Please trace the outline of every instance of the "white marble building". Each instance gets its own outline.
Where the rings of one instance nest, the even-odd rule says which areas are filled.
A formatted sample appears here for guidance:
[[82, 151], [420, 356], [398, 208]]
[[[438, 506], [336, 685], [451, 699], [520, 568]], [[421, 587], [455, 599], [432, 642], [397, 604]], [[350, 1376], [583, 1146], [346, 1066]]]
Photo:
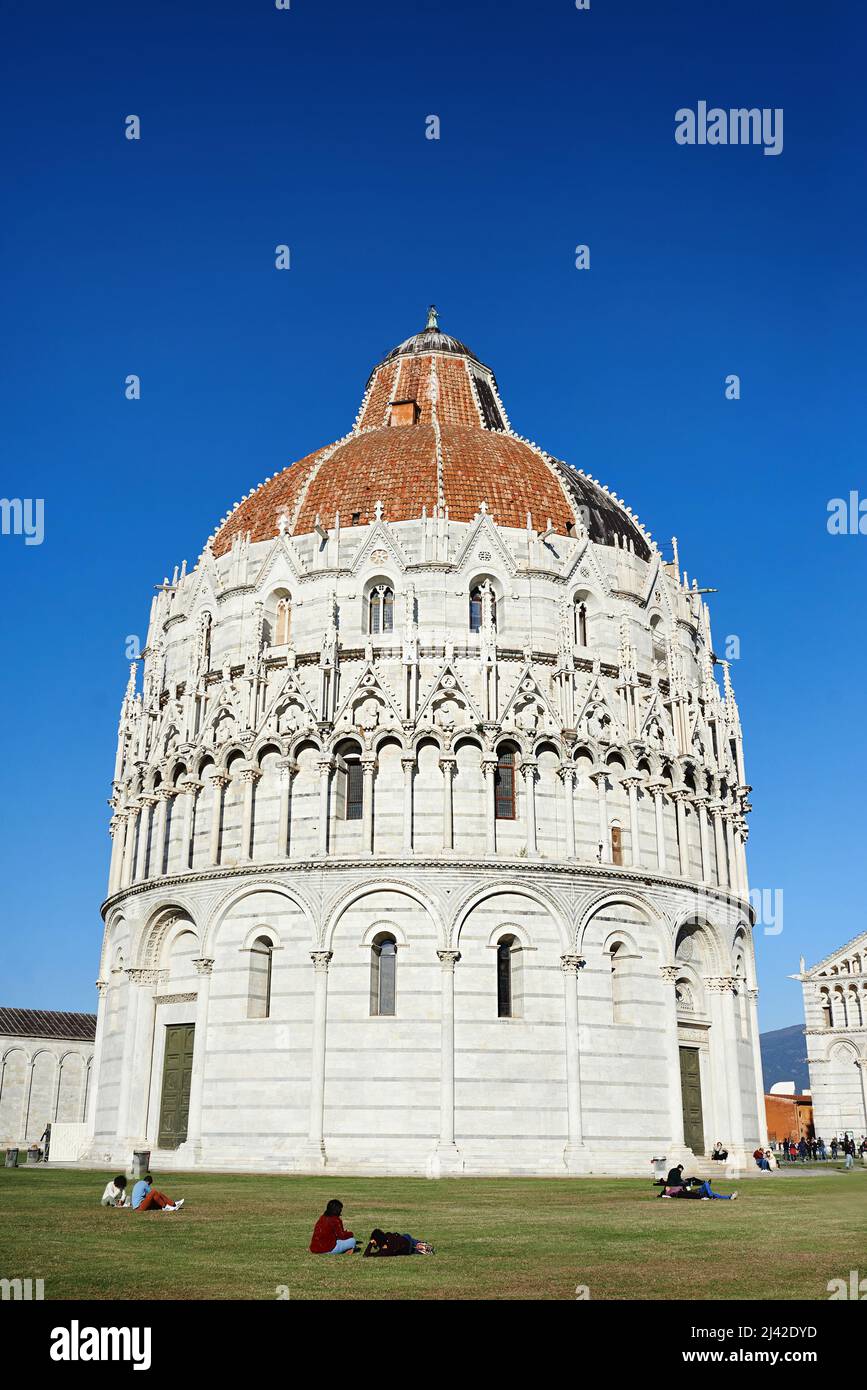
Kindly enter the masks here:
[[859, 1141], [867, 1132], [867, 932], [863, 932], [808, 970], [802, 957], [800, 973], [796, 977], [802, 984], [806, 1025], [807, 1056], [812, 1094], [815, 1134], [827, 1140], [849, 1134]]
[[0, 1149], [11, 1147], [24, 1148], [39, 1141], [48, 1122], [70, 1125], [83, 1122], [87, 1108], [93, 1058], [96, 1016], [89, 1014], [0, 1007]]
[[258, 486], [222, 520], [192, 571], [183, 566], [153, 599], [141, 684], [134, 666], [122, 706], [112, 797], [112, 853], [101, 969], [91, 1157], [122, 1164], [134, 1147], [151, 1148], [154, 1164], [408, 1173], [647, 1172], [652, 1155], [702, 1154], [719, 1138], [737, 1156], [763, 1138], [764, 1113], [745, 846], [748, 805], [738, 710], [725, 663], [719, 691], [707, 607], [674, 558], [667, 561], [629, 508], [602, 485], [512, 432], [491, 369], [438, 327], [432, 310], [427, 328], [395, 349], [371, 374], [353, 430]]

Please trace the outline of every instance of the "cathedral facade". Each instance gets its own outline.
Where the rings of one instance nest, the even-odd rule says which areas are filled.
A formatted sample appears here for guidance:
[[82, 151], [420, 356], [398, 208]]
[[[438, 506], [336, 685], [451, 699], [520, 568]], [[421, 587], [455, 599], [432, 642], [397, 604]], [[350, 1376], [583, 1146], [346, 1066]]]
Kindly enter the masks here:
[[803, 958], [798, 978], [802, 984], [806, 1027], [807, 1056], [813, 1105], [815, 1133], [829, 1143], [832, 1138], [850, 1136], [858, 1142], [867, 1134], [867, 932], [863, 932], [810, 969], [806, 968]]
[[492, 369], [438, 326], [434, 310], [425, 329], [397, 346], [371, 373], [351, 432], [258, 485], [217, 526], [193, 569], [183, 568], [155, 594], [140, 676], [135, 664], [122, 705], [111, 801], [112, 848], [101, 969], [88, 1157], [121, 1165], [139, 1147], [158, 1165], [432, 1174], [648, 1172], [651, 1156], [701, 1158], [720, 1139], [736, 1159], [765, 1137], [746, 850], [748, 795], [738, 711], [726, 663], [718, 686], [707, 606], [700, 594], [616, 494], [512, 431]]

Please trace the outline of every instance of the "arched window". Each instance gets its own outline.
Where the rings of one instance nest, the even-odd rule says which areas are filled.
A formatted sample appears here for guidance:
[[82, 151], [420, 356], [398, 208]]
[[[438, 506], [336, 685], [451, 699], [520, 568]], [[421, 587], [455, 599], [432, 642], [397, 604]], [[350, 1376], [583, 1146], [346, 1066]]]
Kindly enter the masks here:
[[363, 773], [361, 764], [358, 759], [346, 761], [346, 785], [345, 816], [346, 820], [360, 820], [363, 816]]
[[628, 1021], [628, 1003], [626, 986], [628, 965], [626, 949], [621, 941], [612, 945], [610, 950], [611, 970], [611, 981], [612, 1015], [614, 1024]]
[[824, 989], [821, 993], [821, 1007], [824, 1027], [829, 1028], [833, 1027], [831, 1004], [829, 994]]
[[489, 580], [484, 580], [471, 589], [469, 597], [469, 631], [474, 632], [481, 632], [484, 622], [486, 600], [489, 604], [490, 618], [492, 625], [495, 629], [497, 625], [496, 594]]
[[521, 944], [514, 935], [505, 935], [498, 941], [496, 950], [497, 988], [497, 1009], [499, 1018], [516, 1018], [522, 1015], [522, 989]]
[[691, 986], [688, 981], [681, 979], [676, 982], [675, 988], [676, 1006], [678, 1012], [691, 1014], [695, 1012], [695, 1002], [693, 992]]
[[397, 944], [394, 937], [385, 933], [377, 935], [372, 945], [371, 955], [370, 1016], [394, 1016], [396, 996], [396, 958]]
[[623, 866], [623, 854], [622, 829], [619, 824], [613, 823], [610, 828], [612, 864]]
[[393, 631], [394, 619], [394, 592], [390, 587], [384, 584], [379, 584], [371, 591], [369, 601], [369, 634], [375, 634]]
[[515, 753], [509, 749], [502, 749], [498, 754], [495, 776], [495, 818], [514, 820], [516, 815]]
[[477, 632], [481, 630], [482, 624], [482, 596], [480, 587], [476, 586], [470, 593], [469, 604], [469, 630], [472, 632]]
[[288, 644], [290, 639], [291, 623], [291, 600], [287, 597], [278, 599], [276, 610], [274, 645], [279, 646]]
[[664, 636], [661, 625], [663, 620], [659, 614], [655, 614], [650, 621], [650, 625], [652, 637], [652, 664], [654, 668], [664, 669], [666, 664], [666, 650]]
[[269, 1018], [271, 1009], [273, 944], [265, 935], [255, 939], [250, 954], [250, 964], [247, 1017], [251, 1019]]
[[574, 604], [574, 640], [576, 644], [584, 647], [588, 646], [587, 609], [586, 601], [577, 597]]

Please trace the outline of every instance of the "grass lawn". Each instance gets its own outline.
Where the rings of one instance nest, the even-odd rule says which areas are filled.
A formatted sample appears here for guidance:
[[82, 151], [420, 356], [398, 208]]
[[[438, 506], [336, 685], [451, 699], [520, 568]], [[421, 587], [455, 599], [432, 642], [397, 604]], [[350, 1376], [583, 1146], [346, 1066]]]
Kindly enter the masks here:
[[[175, 1216], [103, 1209], [98, 1201], [109, 1173], [49, 1169], [0, 1170], [0, 1277], [44, 1278], [46, 1299], [273, 1299], [280, 1284], [297, 1299], [574, 1299], [577, 1285], [588, 1285], [591, 1299], [827, 1299], [827, 1282], [857, 1268], [867, 1275], [867, 1170], [750, 1178], [739, 1183], [737, 1202], [661, 1202], [649, 1181], [633, 1179], [483, 1179], [447, 1180], [183, 1174], [157, 1178], [157, 1186], [187, 1202]], [[332, 1195], [343, 1199], [345, 1225], [365, 1240], [375, 1224], [429, 1239], [437, 1248], [437, 1256], [390, 1260], [311, 1256], [307, 1249], [314, 1221]], [[720, 1178], [719, 1191], [731, 1191], [733, 1185]]]

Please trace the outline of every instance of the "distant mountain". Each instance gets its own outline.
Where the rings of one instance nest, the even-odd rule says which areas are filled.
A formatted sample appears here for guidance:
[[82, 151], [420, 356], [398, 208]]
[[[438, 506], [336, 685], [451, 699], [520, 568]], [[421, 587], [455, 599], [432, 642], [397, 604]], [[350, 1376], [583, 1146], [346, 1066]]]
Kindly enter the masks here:
[[798, 1093], [809, 1088], [809, 1076], [806, 1057], [805, 1026], [801, 1024], [760, 1034], [760, 1040], [765, 1092], [768, 1093], [773, 1085], [779, 1082], [794, 1081]]

